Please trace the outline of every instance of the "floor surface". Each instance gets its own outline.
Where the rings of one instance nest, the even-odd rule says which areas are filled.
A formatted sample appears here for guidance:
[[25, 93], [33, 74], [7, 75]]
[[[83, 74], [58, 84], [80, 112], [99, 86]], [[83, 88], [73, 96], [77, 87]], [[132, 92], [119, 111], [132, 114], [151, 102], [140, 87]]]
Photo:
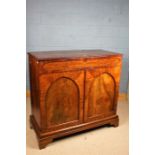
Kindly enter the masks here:
[[34, 130], [30, 129], [29, 126], [29, 116], [31, 111], [30, 104], [30, 100], [31, 99], [27, 98], [27, 127], [26, 131], [27, 145], [27, 155], [128, 155], [128, 128], [129, 130], [128, 121], [128, 103], [126, 102], [119, 102], [118, 105], [118, 113], [120, 120], [119, 126], [115, 128], [113, 127], [102, 127], [86, 132], [73, 135], [65, 138], [59, 139], [54, 141], [45, 148], [46, 149], [39, 150], [36, 136]]

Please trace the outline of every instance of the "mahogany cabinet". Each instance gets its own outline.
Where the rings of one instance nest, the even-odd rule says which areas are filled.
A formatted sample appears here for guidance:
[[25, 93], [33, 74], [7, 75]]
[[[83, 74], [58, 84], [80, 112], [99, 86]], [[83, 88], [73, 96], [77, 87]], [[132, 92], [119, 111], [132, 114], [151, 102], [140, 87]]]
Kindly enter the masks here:
[[118, 115], [116, 114], [118, 93], [119, 91], [120, 74], [122, 61], [122, 55], [118, 53], [115, 53], [102, 50], [75, 50], [73, 51], [60, 51], [38, 52], [30, 52], [29, 55], [30, 87], [31, 89], [31, 100], [32, 114], [30, 118], [31, 127], [33, 127], [37, 135], [40, 149], [44, 148], [48, 143], [52, 142], [53, 139], [100, 126], [107, 124], [118, 126]]

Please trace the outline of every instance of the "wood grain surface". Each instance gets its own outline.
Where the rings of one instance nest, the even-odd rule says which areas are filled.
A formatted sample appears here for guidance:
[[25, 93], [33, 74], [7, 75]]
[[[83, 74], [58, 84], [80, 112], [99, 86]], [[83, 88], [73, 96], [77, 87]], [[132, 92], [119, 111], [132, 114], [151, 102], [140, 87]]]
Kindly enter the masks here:
[[122, 55], [115, 53], [102, 50], [82, 50], [80, 51], [38, 52], [29, 53], [30, 80], [31, 90], [31, 98], [32, 114], [30, 118], [31, 124], [36, 132], [38, 139], [40, 149], [45, 148], [47, 144], [51, 142], [55, 138], [92, 128], [106, 124], [109, 124], [114, 126], [118, 126], [119, 119], [116, 113], [118, 96], [119, 90], [120, 76], [122, 61]]
[[76, 83], [70, 79], [65, 77], [61, 77], [54, 82], [52, 83], [47, 92], [45, 101], [47, 112], [47, 120], [48, 126], [52, 126], [76, 120], [78, 120], [79, 116], [79, 104], [80, 100], [79, 93], [79, 89]]

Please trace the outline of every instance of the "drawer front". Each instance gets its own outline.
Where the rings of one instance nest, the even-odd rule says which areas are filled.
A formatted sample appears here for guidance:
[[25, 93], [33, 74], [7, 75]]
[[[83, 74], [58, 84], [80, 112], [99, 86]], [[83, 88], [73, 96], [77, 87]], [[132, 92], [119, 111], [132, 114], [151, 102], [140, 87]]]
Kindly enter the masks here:
[[116, 114], [116, 110], [118, 94], [119, 87], [120, 75], [121, 64], [113, 67], [103, 67], [95, 69], [88, 69], [86, 72], [85, 94], [85, 102], [84, 117], [84, 121], [87, 122], [92, 121], [98, 119], [102, 119], [106, 117], [109, 117]]
[[83, 99], [84, 71], [72, 71], [68, 72], [54, 73], [48, 74], [44, 74], [40, 76], [40, 96], [41, 110], [42, 108], [41, 115], [42, 127], [43, 129], [56, 130], [67, 127], [75, 125], [82, 123], [83, 119]]
[[121, 60], [121, 57], [117, 56], [119, 57], [106, 58], [94, 59], [75, 60], [65, 61], [54, 62], [50, 62], [46, 61], [40, 62], [40, 74], [54, 72], [64, 71], [73, 70], [79, 70], [84, 68], [101, 67], [113, 67], [119, 65]]

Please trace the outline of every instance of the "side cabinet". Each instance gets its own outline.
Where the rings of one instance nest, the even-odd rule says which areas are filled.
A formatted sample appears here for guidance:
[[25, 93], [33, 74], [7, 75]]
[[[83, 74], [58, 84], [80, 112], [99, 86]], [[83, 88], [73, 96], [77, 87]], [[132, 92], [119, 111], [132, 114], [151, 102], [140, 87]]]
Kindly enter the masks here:
[[100, 50], [93, 51], [70, 51], [66, 52], [61, 51], [53, 52], [33, 52], [29, 53], [30, 84], [31, 88], [31, 104], [32, 114], [30, 117], [30, 122], [31, 126], [35, 131], [37, 135], [38, 140], [40, 149], [45, 148], [53, 139], [100, 126], [107, 124], [118, 126], [118, 117], [116, 113], [117, 107], [117, 101], [119, 89], [120, 76], [122, 55], [111, 52]]

